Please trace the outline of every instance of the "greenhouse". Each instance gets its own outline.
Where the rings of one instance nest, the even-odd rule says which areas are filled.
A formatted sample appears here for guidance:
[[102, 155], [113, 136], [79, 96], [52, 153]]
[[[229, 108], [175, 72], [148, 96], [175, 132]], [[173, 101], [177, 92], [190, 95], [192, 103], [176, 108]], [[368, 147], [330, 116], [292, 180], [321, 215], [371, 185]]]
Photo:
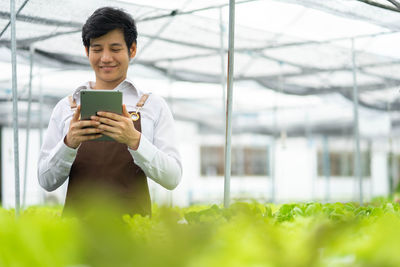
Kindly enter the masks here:
[[[0, 266], [399, 266], [400, 186], [400, 75], [396, 68], [400, 66], [400, 1], [394, 0], [202, 0], [151, 0], [64, 0], [0, 0], [0, 177]], [[141, 91], [164, 99], [173, 118], [182, 174], [179, 185], [170, 188], [144, 171], [148, 186], [152, 215], [124, 214], [115, 221], [115, 201], [102, 196], [92, 206], [99, 207], [93, 215], [82, 221], [62, 216], [71, 178], [54, 190], [45, 190], [39, 183], [41, 173], [38, 168], [45, 140], [51, 138], [50, 125], [58, 105], [86, 82], [98, 80], [87, 48], [82, 42], [82, 28], [96, 9], [108, 6], [121, 9], [135, 19], [138, 34], [135, 53], [128, 62], [127, 78]], [[165, 143], [149, 140], [161, 148]], [[150, 135], [169, 129], [161, 127]], [[60, 130], [69, 131], [69, 122]]]

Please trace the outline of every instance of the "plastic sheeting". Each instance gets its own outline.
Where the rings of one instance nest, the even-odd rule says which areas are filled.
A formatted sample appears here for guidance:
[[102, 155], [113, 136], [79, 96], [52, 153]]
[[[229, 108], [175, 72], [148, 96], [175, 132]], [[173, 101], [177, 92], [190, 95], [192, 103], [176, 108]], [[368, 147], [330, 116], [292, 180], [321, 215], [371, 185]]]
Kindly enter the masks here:
[[[342, 99], [347, 109], [351, 107], [353, 85], [351, 60], [350, 37], [356, 37], [357, 79], [360, 105], [375, 112], [392, 111], [394, 120], [400, 107], [400, 101], [395, 95], [400, 84], [400, 57], [367, 49], [377, 43], [383, 43], [390, 37], [400, 37], [397, 32], [400, 18], [400, 13], [371, 6], [359, 1], [338, 0], [314, 1], [283, 0], [279, 1], [237, 1], [237, 11], [248, 9], [249, 15], [265, 16], [265, 21], [275, 13], [280, 13], [270, 24], [282, 24], [281, 31], [269, 31], [265, 25], [248, 26], [238, 16], [235, 37], [235, 82], [245, 90], [252, 88], [259, 91], [264, 89], [284, 95], [298, 95], [297, 109], [310, 104], [305, 96], [319, 96], [317, 106], [324, 109], [326, 99]], [[35, 47], [35, 66], [56, 72], [80, 70], [90, 70], [80, 38], [80, 30], [87, 17], [97, 8], [103, 6], [116, 6], [124, 9], [136, 17], [139, 34], [137, 58], [132, 63], [138, 75], [161, 77], [186, 82], [221, 83], [220, 8], [223, 15], [222, 23], [224, 44], [223, 50], [227, 52], [227, 5], [226, 1], [152, 1], [105, 1], [91, 0], [87, 1], [69, 0], [61, 1], [29, 0], [17, 16], [17, 33], [19, 62], [26, 64], [31, 44]], [[327, 39], [294, 36], [288, 29], [298, 27], [306, 16], [312, 14], [308, 8], [320, 10], [341, 18], [376, 25], [376, 29], [369, 31], [361, 28], [346, 36], [340, 35]], [[184, 110], [186, 106], [199, 103], [191, 116], [183, 114], [182, 119], [201, 121], [199, 113], [221, 114], [221, 101], [210, 96], [206, 101], [193, 97], [175, 98], [174, 103], [176, 110]], [[237, 109], [238, 122], [251, 116], [253, 124], [244, 123], [242, 129], [253, 129], [262, 132], [270, 132], [266, 122], [259, 124], [271, 108], [257, 109], [238, 98]], [[3, 101], [0, 112], [7, 113], [11, 77], [0, 76], [0, 97]], [[10, 48], [10, 28], [0, 37], [0, 60], [6, 64], [10, 61], [6, 50]], [[44, 90], [44, 100], [49, 109], [67, 90]], [[0, 31], [6, 26], [9, 20], [9, 1], [0, 1]], [[27, 0], [19, 0], [15, 3], [18, 10]], [[19, 88], [23, 101], [25, 88]], [[341, 116], [336, 116], [334, 121], [341, 122]], [[263, 101], [273, 105], [270, 98]], [[315, 19], [315, 26], [323, 22]], [[33, 94], [34, 101], [40, 96]], [[318, 114], [328, 114], [322, 111]], [[22, 82], [20, 87], [27, 83]], [[350, 121], [347, 127], [351, 128]]]

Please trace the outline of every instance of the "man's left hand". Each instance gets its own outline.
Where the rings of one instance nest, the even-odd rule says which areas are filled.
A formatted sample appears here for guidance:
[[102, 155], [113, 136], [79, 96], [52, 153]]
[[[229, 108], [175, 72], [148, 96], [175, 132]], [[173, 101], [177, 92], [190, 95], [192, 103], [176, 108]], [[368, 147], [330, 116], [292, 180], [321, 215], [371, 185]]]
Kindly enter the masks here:
[[123, 105], [122, 115], [117, 114], [109, 112], [97, 112], [97, 116], [91, 116], [91, 119], [94, 120], [99, 121], [101, 124], [97, 127], [104, 130], [103, 135], [106, 135], [112, 138], [118, 142], [126, 144], [130, 148], [137, 151], [139, 144], [141, 133], [135, 129], [130, 115], [127, 110], [125, 105]]

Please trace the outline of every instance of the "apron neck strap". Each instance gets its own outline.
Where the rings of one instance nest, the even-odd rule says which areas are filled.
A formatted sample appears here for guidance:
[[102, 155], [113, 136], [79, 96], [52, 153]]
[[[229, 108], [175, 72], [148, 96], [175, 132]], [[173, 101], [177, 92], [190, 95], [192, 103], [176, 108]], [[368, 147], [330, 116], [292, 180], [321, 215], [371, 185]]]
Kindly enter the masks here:
[[136, 105], [136, 111], [130, 113], [131, 117], [133, 121], [137, 121], [139, 118], [140, 117], [139, 112], [141, 108], [142, 108], [149, 96], [149, 94], [143, 94]]
[[69, 95], [68, 98], [71, 109], [73, 110], [77, 108], [77, 105], [75, 100], [72, 95]]
[[143, 94], [141, 98], [139, 100], [136, 105], [136, 107], [140, 109], [141, 108], [142, 108], [149, 96], [149, 94]]

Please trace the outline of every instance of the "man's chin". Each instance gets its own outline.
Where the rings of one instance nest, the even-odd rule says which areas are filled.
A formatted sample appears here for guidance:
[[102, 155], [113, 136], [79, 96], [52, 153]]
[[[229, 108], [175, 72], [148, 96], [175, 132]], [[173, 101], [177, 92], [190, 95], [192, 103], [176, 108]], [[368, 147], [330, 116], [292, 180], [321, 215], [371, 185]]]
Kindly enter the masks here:
[[112, 84], [118, 84], [124, 80], [123, 78], [119, 77], [118, 78], [114, 77], [103, 77], [105, 76], [101, 77], [100, 77], [99, 81], [100, 79], [103, 83]]
[[99, 78], [104, 81], [107, 82], [112, 82], [117, 81], [121, 79], [121, 77], [117, 77], [114, 75], [100, 75]]

